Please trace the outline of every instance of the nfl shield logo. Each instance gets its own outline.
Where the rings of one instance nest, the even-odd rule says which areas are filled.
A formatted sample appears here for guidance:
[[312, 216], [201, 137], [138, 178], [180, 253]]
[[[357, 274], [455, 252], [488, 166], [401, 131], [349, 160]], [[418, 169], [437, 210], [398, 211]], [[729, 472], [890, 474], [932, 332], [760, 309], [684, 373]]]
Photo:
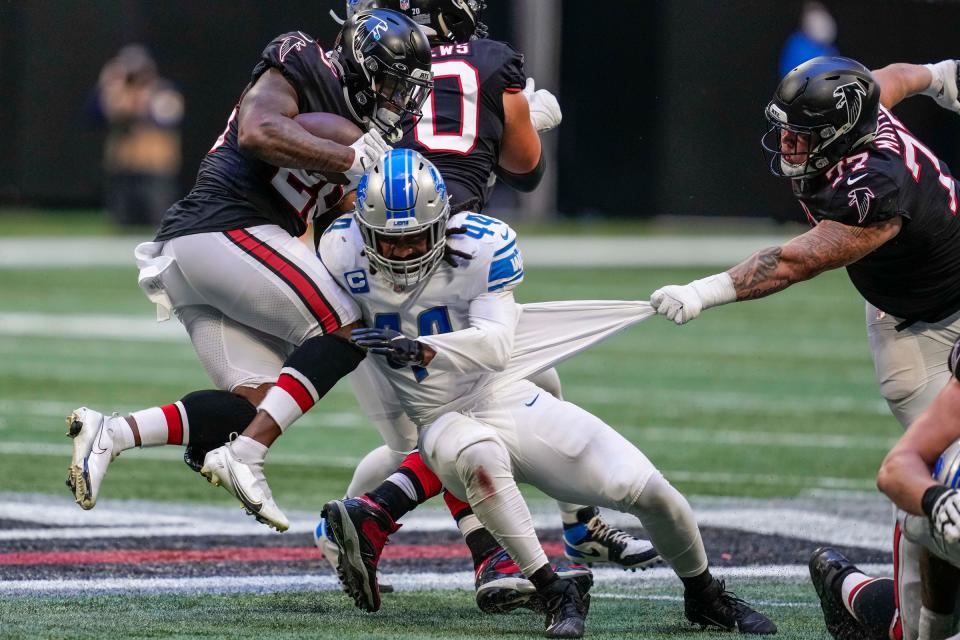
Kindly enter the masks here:
[[406, 11], [410, 8], [410, 4], [409, 0], [401, 0], [400, 3], [400, 8], [402, 11]]

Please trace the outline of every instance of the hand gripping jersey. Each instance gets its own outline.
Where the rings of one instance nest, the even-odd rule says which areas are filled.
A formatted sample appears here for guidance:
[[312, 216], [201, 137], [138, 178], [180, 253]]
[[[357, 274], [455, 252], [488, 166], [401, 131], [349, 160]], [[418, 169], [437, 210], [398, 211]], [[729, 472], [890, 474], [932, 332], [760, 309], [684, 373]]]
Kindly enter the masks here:
[[436, 165], [446, 183], [453, 208], [471, 199], [477, 199], [476, 211], [482, 211], [488, 195], [487, 183], [500, 158], [500, 143], [503, 133], [504, 115], [502, 98], [503, 92], [522, 92], [526, 78], [523, 67], [523, 56], [506, 43], [494, 40], [480, 39], [461, 44], [445, 44], [433, 48], [434, 89], [430, 98], [423, 106], [423, 117], [412, 127], [406, 126], [403, 140], [395, 146], [416, 149]]
[[[515, 234], [509, 226], [499, 220], [478, 214], [465, 212], [452, 217], [447, 229], [459, 231], [447, 239], [452, 248], [472, 256], [470, 260], [455, 257], [457, 268], [442, 261], [429, 278], [406, 291], [396, 292], [386, 280], [371, 272], [353, 215], [342, 216], [329, 227], [320, 240], [318, 254], [330, 273], [358, 302], [365, 324], [394, 329], [410, 337], [419, 337], [436, 349], [437, 355], [428, 367], [390, 368], [383, 357], [371, 356], [390, 381], [405, 411], [415, 422], [423, 423], [435, 408], [450, 403], [489, 381], [497, 372], [486, 363], [493, 361], [506, 362], [513, 347], [513, 334], [520, 308], [506, 294], [522, 281], [524, 273]], [[492, 322], [502, 329], [500, 337], [507, 335], [506, 341], [483, 340], [483, 334], [474, 327], [484, 310], [493, 308], [498, 312], [482, 320]], [[460, 332], [445, 339], [444, 334]]]
[[[195, 186], [187, 196], [170, 208], [162, 221], [157, 241], [190, 234], [231, 230], [266, 224], [277, 224], [293, 236], [303, 235], [309, 221], [336, 205], [344, 194], [344, 187], [326, 182], [322, 176], [298, 169], [277, 168], [242, 151], [238, 144], [237, 106], [230, 115], [226, 128], [201, 163]], [[299, 112], [327, 112], [350, 118], [339, 79], [319, 44], [301, 31], [280, 35], [266, 47], [253, 71], [248, 89], [270, 68], [278, 69], [297, 91]]]
[[812, 224], [827, 219], [853, 226], [869, 226], [900, 215], [903, 223], [901, 231], [892, 240], [847, 268], [851, 281], [867, 301], [888, 314], [909, 321], [939, 321], [960, 309], [960, 221], [958, 217], [957, 186], [947, 166], [916, 138], [888, 111], [881, 107], [876, 138], [860, 152], [846, 157], [821, 176], [807, 182], [794, 180], [794, 192]]

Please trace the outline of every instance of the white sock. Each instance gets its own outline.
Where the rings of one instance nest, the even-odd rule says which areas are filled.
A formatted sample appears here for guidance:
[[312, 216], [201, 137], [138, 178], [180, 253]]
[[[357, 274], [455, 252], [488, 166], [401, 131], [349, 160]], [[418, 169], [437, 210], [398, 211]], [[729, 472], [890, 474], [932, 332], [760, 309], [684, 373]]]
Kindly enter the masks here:
[[231, 451], [238, 460], [244, 463], [252, 465], [263, 465], [268, 447], [246, 436], [240, 435], [230, 445]]
[[124, 451], [135, 447], [134, 433], [124, 417], [107, 417], [110, 434], [113, 440], [114, 448], [118, 451]]
[[919, 622], [919, 631], [918, 640], [945, 640], [954, 632], [954, 618], [952, 614], [941, 614], [933, 612], [925, 607], [921, 607]]
[[189, 427], [185, 409], [180, 401], [172, 404], [134, 412], [130, 415], [136, 422], [139, 430], [142, 448], [169, 444], [184, 445], [189, 442]]
[[874, 579], [862, 573], [854, 571], [845, 576], [841, 588], [841, 592], [843, 603], [852, 616], [856, 619], [856, 614], [853, 609], [852, 601], [858, 591], [865, 585], [873, 581]]
[[471, 513], [461, 518], [457, 523], [457, 525], [463, 537], [465, 538], [474, 531], [483, 528], [483, 525], [475, 514]]

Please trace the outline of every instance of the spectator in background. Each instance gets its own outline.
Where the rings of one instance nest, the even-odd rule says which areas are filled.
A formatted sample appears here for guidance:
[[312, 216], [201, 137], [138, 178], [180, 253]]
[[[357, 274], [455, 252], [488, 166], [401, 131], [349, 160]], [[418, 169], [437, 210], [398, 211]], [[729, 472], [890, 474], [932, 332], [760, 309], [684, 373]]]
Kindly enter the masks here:
[[799, 28], [787, 38], [780, 56], [779, 73], [781, 78], [793, 69], [806, 61], [819, 56], [831, 56], [838, 55], [838, 50], [833, 45], [836, 38], [837, 27], [835, 19], [821, 2], [813, 1], [804, 2]]
[[159, 76], [155, 62], [145, 47], [133, 43], [125, 47], [101, 69], [94, 102], [94, 111], [98, 120], [108, 128], [104, 152], [105, 190], [106, 204], [109, 215], [119, 225], [157, 225], [166, 209], [178, 198], [177, 179], [181, 163], [180, 126], [185, 108], [182, 94], [168, 81]]

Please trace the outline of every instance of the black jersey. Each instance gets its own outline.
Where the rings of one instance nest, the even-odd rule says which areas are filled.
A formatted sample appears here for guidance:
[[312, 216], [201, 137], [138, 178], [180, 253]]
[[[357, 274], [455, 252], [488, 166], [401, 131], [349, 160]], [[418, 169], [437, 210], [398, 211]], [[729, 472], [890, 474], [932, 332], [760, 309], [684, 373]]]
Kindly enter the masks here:
[[436, 165], [444, 179], [454, 206], [475, 198], [479, 201], [477, 211], [482, 209], [488, 194], [487, 183], [499, 160], [504, 121], [502, 96], [504, 92], [520, 92], [524, 87], [526, 78], [523, 67], [523, 56], [507, 43], [480, 38], [463, 44], [445, 44], [433, 48], [434, 90], [423, 109], [423, 116], [415, 126], [407, 129], [403, 139], [397, 146], [415, 149]]
[[[292, 235], [301, 235], [312, 218], [336, 205], [343, 196], [343, 187], [327, 183], [321, 176], [299, 169], [280, 168], [264, 162], [240, 149], [238, 143], [237, 106], [231, 114], [226, 128], [201, 163], [195, 185], [188, 195], [170, 208], [162, 220], [157, 240], [165, 240], [189, 234], [229, 230], [265, 224], [279, 225]], [[338, 76], [319, 44], [302, 32], [291, 32], [277, 37], [266, 47], [253, 71], [249, 87], [269, 68], [278, 69], [297, 91], [299, 112], [329, 112], [351, 119]]]
[[960, 220], [957, 216], [957, 186], [947, 167], [901, 123], [881, 107], [877, 137], [859, 153], [852, 153], [814, 181], [794, 181], [794, 191], [812, 224], [827, 219], [853, 226], [869, 226], [901, 215], [903, 227], [894, 238], [847, 268], [851, 281], [867, 301], [888, 314], [910, 321], [939, 321], [960, 309]]

